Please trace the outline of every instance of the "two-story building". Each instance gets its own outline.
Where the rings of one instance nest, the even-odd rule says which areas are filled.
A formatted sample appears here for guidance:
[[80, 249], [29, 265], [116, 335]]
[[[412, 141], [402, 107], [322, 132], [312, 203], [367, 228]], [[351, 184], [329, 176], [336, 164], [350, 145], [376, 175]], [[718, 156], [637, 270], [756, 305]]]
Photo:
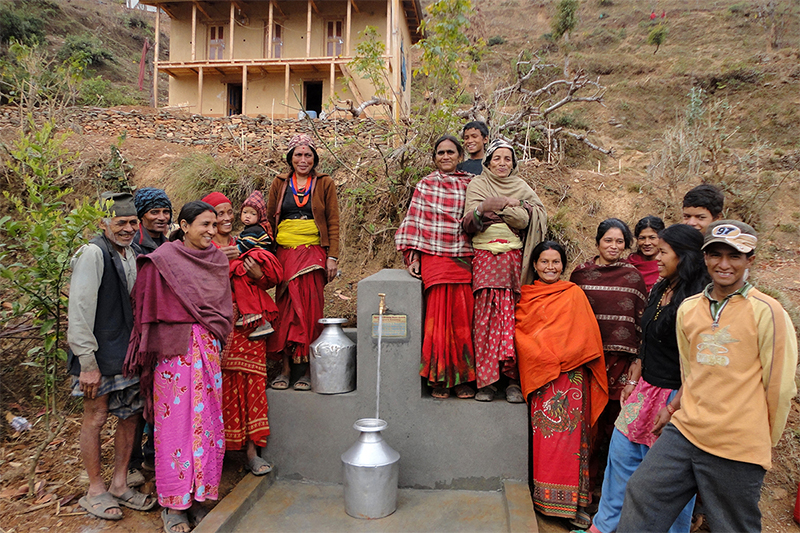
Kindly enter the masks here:
[[[406, 116], [409, 110], [411, 71], [408, 58], [410, 46], [419, 40], [418, 26], [423, 17], [419, 0], [242, 0], [220, 1], [166, 0], [140, 0], [158, 8], [170, 17], [170, 56], [168, 61], [155, 61], [155, 81], [159, 71], [169, 74], [169, 106], [187, 106], [190, 111], [207, 116], [243, 115], [282, 118], [296, 117], [304, 110], [312, 114], [333, 109], [333, 102], [350, 99], [357, 104], [374, 97], [374, 90], [369, 81], [361, 79], [348, 65], [355, 53], [359, 33], [369, 26], [376, 27], [385, 46], [385, 66], [392, 95], [394, 117]], [[160, 13], [156, 18], [156, 36], [160, 35]], [[372, 114], [381, 114], [380, 107], [375, 106]], [[157, 59], [159, 43], [157, 38], [155, 45]]]

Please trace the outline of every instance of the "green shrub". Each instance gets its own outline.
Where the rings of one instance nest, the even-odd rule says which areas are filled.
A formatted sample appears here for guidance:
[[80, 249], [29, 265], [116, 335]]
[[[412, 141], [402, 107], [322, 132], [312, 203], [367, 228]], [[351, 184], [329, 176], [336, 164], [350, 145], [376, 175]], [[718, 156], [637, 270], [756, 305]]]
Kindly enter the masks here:
[[560, 0], [556, 7], [556, 14], [552, 23], [553, 37], [557, 40], [566, 34], [567, 35], [574, 29], [578, 22], [577, 15], [579, 4], [579, 0]]
[[557, 127], [561, 127], [579, 130], [587, 130], [591, 129], [590, 124], [576, 111], [565, 113], [555, 118], [553, 125]]
[[110, 107], [122, 105], [139, 105], [145, 103], [141, 97], [138, 97], [128, 89], [124, 90], [113, 86], [110, 81], [103, 79], [101, 75], [84, 79], [80, 87], [79, 93], [76, 99], [76, 105]]
[[45, 26], [44, 20], [33, 14], [20, 9], [14, 9], [9, 3], [0, 4], [0, 43], [7, 43], [14, 39], [25, 44], [31, 45], [43, 41], [45, 36], [44, 26]]
[[489, 39], [487, 44], [489, 47], [504, 44], [506, 41], [504, 37], [499, 35], [495, 36], [494, 36]]
[[613, 1], [611, 0], [598, 0], [598, 5], [602, 7], [609, 7], [613, 5]]
[[647, 44], [655, 45], [655, 49], [654, 54], [658, 52], [659, 47], [665, 42], [667, 36], [668, 30], [667, 26], [659, 22], [650, 32], [647, 38]]
[[87, 34], [81, 35], [70, 35], [66, 38], [66, 42], [58, 52], [58, 58], [63, 61], [72, 58], [83, 56], [89, 66], [98, 67], [103, 65], [108, 61], [113, 61], [113, 54], [109, 51], [104, 49], [102, 41], [96, 36]]

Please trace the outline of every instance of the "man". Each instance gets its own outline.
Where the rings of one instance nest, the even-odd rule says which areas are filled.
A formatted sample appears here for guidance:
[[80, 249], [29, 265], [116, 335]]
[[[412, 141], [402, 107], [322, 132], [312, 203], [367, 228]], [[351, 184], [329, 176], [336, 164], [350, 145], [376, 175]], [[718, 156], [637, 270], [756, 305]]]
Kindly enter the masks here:
[[485, 149], [488, 142], [489, 131], [486, 124], [481, 121], [473, 121], [468, 123], [463, 127], [462, 136], [465, 151], [469, 154], [470, 158], [458, 164], [457, 169], [476, 175], [480, 175], [483, 170], [483, 161], [485, 154]]
[[133, 246], [139, 255], [152, 253], [157, 247], [166, 242], [172, 215], [172, 205], [164, 190], [148, 187], [139, 189], [135, 192], [134, 203], [141, 226], [134, 237]]
[[661, 435], [627, 484], [621, 518], [617, 531], [666, 531], [694, 493], [700, 494], [712, 531], [761, 531], [761, 516], [758, 505], [764, 474], [771, 466], [771, 446], [777, 445], [786, 423], [792, 398], [797, 393], [794, 377], [798, 354], [795, 331], [789, 316], [777, 301], [754, 288], [747, 280], [757, 241], [754, 229], [739, 221], [723, 220], [710, 225], [704, 241], [705, 262], [712, 280], [703, 293], [687, 298], [678, 310], [676, 326], [683, 382], [679, 407], [673, 402], [665, 410], [674, 414]]
[[[143, 400], [139, 393], [138, 377], [126, 378], [121, 374], [133, 322], [131, 304], [129, 295], [136, 278], [136, 258], [131, 244], [139, 224], [132, 196], [126, 193], [105, 193], [101, 194], [109, 216], [103, 219], [103, 232], [78, 251], [73, 259], [68, 314], [69, 371], [72, 376], [72, 395], [84, 397], [84, 413], [80, 437], [81, 454], [89, 479], [88, 493], [78, 502], [86, 511], [98, 517], [113, 520], [122, 519], [121, 505], [140, 510], [150, 510], [157, 500], [128, 487], [126, 481], [133, 437], [143, 406]], [[110, 485], [107, 490], [101, 472], [101, 452], [100, 433], [109, 413], [118, 418], [115, 436], [114, 469]]]
[[[168, 241], [167, 235], [172, 217], [172, 205], [165, 191], [161, 189], [145, 187], [137, 190], [134, 197], [134, 204], [137, 216], [140, 222], [140, 227], [134, 236], [132, 246], [138, 255], [146, 255], [153, 252], [161, 245]], [[127, 477], [127, 485], [133, 487], [141, 485], [146, 481], [141, 469], [154, 471], [154, 439], [152, 426], [146, 426], [143, 418], [139, 417], [133, 442]], [[142, 446], [143, 435], [146, 427], [147, 431], [147, 442]]]
[[684, 197], [682, 215], [683, 223], [694, 227], [704, 234], [709, 224], [720, 219], [724, 204], [724, 194], [716, 187], [709, 184], [702, 184], [687, 192]]

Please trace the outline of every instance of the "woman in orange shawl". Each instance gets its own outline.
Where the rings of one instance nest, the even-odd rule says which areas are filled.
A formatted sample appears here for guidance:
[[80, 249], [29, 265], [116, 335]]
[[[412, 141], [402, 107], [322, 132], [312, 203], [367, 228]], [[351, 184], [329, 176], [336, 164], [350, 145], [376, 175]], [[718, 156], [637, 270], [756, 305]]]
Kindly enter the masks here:
[[515, 338], [522, 389], [530, 408], [531, 426], [531, 454], [529, 478], [534, 508], [545, 515], [566, 518], [579, 527], [589, 527], [589, 517], [584, 508], [590, 503], [589, 478], [589, 449], [594, 426], [608, 399], [608, 390], [600, 331], [592, 309], [584, 293], [577, 285], [560, 279], [566, 262], [566, 253], [561, 245], [551, 240], [536, 245], [532, 253], [532, 262], [535, 272], [533, 285], [524, 285], [515, 312], [516, 327]]

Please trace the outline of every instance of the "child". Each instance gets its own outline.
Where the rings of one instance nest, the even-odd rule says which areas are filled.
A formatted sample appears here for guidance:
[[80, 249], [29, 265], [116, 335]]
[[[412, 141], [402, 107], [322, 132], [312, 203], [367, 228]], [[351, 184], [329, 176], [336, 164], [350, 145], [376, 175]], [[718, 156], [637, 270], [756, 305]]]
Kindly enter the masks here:
[[682, 213], [683, 223], [694, 227], [703, 233], [705, 233], [706, 228], [713, 222], [720, 219], [724, 204], [724, 194], [716, 187], [709, 184], [702, 184], [687, 192], [683, 201], [683, 209]]
[[[272, 231], [266, 216], [266, 206], [261, 192], [256, 190], [244, 202], [241, 214], [241, 220], [245, 227], [236, 241], [241, 256], [230, 263], [230, 273], [234, 299], [240, 315], [235, 325], [239, 327], [259, 326], [247, 337], [252, 340], [262, 339], [274, 331], [270, 323], [277, 317], [278, 309], [272, 298], [267, 294], [266, 289], [282, 279], [283, 272], [280, 264], [272, 252], [273, 244]], [[251, 257], [259, 266], [264, 274], [261, 280], [254, 280], [248, 274], [248, 267], [244, 262]], [[266, 287], [264, 281], [272, 281]]]

